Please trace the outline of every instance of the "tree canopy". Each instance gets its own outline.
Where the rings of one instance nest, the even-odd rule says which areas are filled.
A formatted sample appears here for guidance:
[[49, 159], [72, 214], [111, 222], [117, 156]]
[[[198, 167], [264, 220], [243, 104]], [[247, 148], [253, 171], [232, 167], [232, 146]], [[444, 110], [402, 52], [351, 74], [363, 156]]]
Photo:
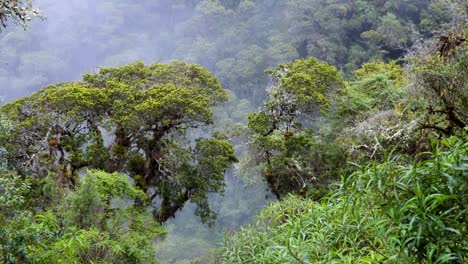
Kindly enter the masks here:
[[[110, 174], [100, 171], [86, 171], [77, 184], [75, 192], [61, 192], [52, 179], [45, 179], [45, 184], [38, 184], [37, 179], [29, 178], [26, 182], [17, 175], [9, 174], [2, 171], [0, 185], [0, 201], [9, 201], [0, 205], [0, 223], [3, 227], [0, 231], [0, 261], [7, 263], [29, 262], [40, 263], [88, 263], [92, 262], [113, 263], [156, 263], [152, 247], [152, 240], [166, 233], [150, 214], [128, 201], [144, 198], [146, 194], [131, 184], [128, 176], [117, 173]], [[37, 203], [36, 199], [42, 199], [47, 196], [50, 200]], [[45, 193], [37, 193], [39, 188], [46, 188]], [[37, 206], [46, 207], [44, 211], [38, 210]]]
[[0, 243], [0, 264], [31, 263], [311, 263], [467, 263], [467, 188], [468, 74], [468, 2], [461, 0], [375, 0], [299, 0], [265, 1], [241, 0], [100, 0], [34, 1], [52, 19], [25, 23], [33, 16], [41, 16], [29, 0], [0, 0], [0, 43]]
[[26, 23], [31, 20], [32, 17], [36, 16], [40, 16], [40, 12], [36, 9], [34, 9], [30, 0], [2, 0], [0, 3], [0, 27], [6, 28], [8, 20], [13, 20], [14, 22], [19, 24], [24, 27], [26, 27]]
[[306, 154], [312, 151], [314, 141], [310, 133], [314, 119], [330, 108], [330, 96], [333, 91], [342, 88], [344, 84], [343, 79], [335, 67], [311, 57], [307, 59], [301, 59], [287, 64], [283, 64], [268, 72], [272, 77], [272, 84], [268, 89], [269, 99], [259, 113], [250, 113], [248, 127], [254, 132], [251, 140], [252, 150], [257, 160], [265, 164], [265, 176], [269, 186], [278, 198], [290, 192], [299, 191], [306, 192], [317, 180], [317, 169], [312, 157]]
[[[79, 74], [100, 65], [120, 65], [137, 60], [154, 61], [177, 59], [200, 64], [215, 74], [224, 86], [232, 90], [239, 98], [251, 100], [258, 107], [265, 96], [264, 87], [269, 81], [263, 73], [265, 69], [300, 58], [312, 56], [336, 66], [349, 77], [364, 63], [373, 60], [392, 60], [403, 56], [411, 45], [430, 36], [435, 32], [448, 29], [453, 21], [459, 20], [463, 1], [433, 0], [402, 1], [328, 0], [319, 1], [299, 0], [272, 1], [168, 0], [145, 0], [136, 5], [133, 0], [113, 1], [69, 0], [67, 5], [51, 0], [42, 0], [40, 5], [48, 9], [51, 19], [34, 23], [27, 35], [20, 29], [10, 31], [0, 37], [1, 55], [9, 67], [0, 65], [0, 83], [2, 87], [13, 87], [5, 96], [9, 98], [26, 95], [48, 84], [77, 78]], [[82, 21], [77, 24], [70, 21]]]
[[46, 171], [53, 170], [65, 186], [75, 188], [79, 171], [82, 167], [100, 169], [110, 172], [118, 171], [127, 173], [133, 177], [137, 185], [146, 192], [151, 192], [151, 202], [157, 197], [161, 200], [155, 211], [157, 219], [162, 222], [175, 215], [188, 199], [199, 205], [199, 214], [205, 219], [213, 218], [213, 213], [208, 209], [207, 192], [218, 192], [222, 190], [225, 170], [236, 160], [232, 146], [218, 133], [214, 132], [212, 138], [202, 138], [186, 137], [188, 130], [192, 134], [201, 129], [209, 129], [213, 121], [212, 107], [226, 100], [227, 96], [218, 80], [202, 67], [179, 62], [146, 66], [139, 62], [133, 64], [116, 68], [103, 68], [96, 74], [86, 74], [81, 82], [62, 83], [45, 87], [31, 96], [13, 102], [3, 107], [2, 112], [16, 122], [10, 134], [3, 140], [8, 152], [9, 164], [22, 173], [43, 177]]

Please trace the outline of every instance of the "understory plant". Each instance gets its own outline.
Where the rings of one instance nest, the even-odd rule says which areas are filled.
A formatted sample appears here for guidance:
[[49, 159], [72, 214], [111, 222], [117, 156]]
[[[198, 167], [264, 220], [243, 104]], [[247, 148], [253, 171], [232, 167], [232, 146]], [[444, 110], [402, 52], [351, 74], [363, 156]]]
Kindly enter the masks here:
[[223, 256], [225, 263], [466, 263], [468, 250], [467, 218], [468, 190], [467, 186], [468, 168], [468, 137], [464, 135], [459, 137], [451, 137], [436, 143], [431, 158], [410, 164], [397, 155], [388, 155], [383, 163], [372, 162], [364, 166], [360, 166], [352, 175], [342, 178], [337, 191], [318, 202], [294, 196], [290, 196], [279, 202], [273, 203], [261, 213], [256, 224], [245, 228], [233, 235], [226, 237]]

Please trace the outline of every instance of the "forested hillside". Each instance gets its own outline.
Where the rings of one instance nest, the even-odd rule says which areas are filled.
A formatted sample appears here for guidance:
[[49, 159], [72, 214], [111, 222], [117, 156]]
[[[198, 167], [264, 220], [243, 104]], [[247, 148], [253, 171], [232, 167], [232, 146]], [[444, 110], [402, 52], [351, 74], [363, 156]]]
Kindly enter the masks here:
[[21, 263], [466, 263], [468, 250], [468, 3], [463, 0], [370, 1], [358, 0], [156, 0], [131, 1], [95, 0], [0, 0], [0, 264]]
[[[310, 56], [329, 62], [350, 77], [353, 71], [365, 62], [377, 59], [398, 59], [413, 44], [437, 31], [442, 32], [450, 27], [451, 22], [461, 16], [455, 1], [438, 0], [396, 1], [327, 0], [323, 1], [296, 0], [253, 1], [241, 0], [212, 1], [190, 0], [143, 0], [136, 4], [132, 1], [112, 1], [70, 0], [66, 2], [47, 0], [36, 0], [36, 4], [48, 18], [44, 21], [35, 19], [26, 33], [21, 27], [7, 28], [0, 37], [2, 63], [0, 77], [3, 95], [10, 100], [16, 96], [23, 96], [43, 86], [60, 81], [78, 80], [82, 74], [103, 66], [114, 66], [140, 60], [150, 63], [179, 59], [203, 65], [217, 76], [224, 85], [242, 98], [263, 100], [265, 85], [268, 79], [262, 72], [267, 68], [272, 68], [279, 64]], [[11, 87], [6, 94], [5, 87]]]

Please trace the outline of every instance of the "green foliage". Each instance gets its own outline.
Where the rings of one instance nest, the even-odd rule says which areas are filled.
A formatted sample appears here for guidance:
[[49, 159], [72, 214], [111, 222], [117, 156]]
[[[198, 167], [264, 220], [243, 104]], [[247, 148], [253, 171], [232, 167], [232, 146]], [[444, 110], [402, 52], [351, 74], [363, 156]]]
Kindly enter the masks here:
[[334, 102], [337, 106], [334, 114], [341, 124], [349, 125], [353, 122], [367, 117], [379, 111], [393, 109], [402, 97], [403, 73], [402, 68], [394, 63], [389, 64], [379, 63], [366, 63], [359, 69], [355, 71], [355, 81], [349, 83], [344, 89], [340, 90], [336, 97]]
[[[2, 107], [1, 111], [9, 116], [15, 126], [10, 133], [2, 138], [2, 144], [6, 147], [7, 159], [18, 171], [42, 178], [47, 171], [54, 171], [59, 182], [70, 188], [76, 187], [78, 172], [83, 168], [102, 169], [111, 172], [117, 171], [128, 172], [145, 192], [155, 186], [155, 192], [151, 200], [158, 197], [163, 200], [155, 212], [156, 217], [161, 223], [173, 216], [190, 198], [200, 206], [199, 215], [207, 219], [214, 219], [206, 198], [206, 193], [222, 191], [225, 170], [235, 161], [232, 145], [215, 133], [213, 138], [198, 138], [193, 145], [186, 137], [186, 133], [195, 133], [195, 129], [201, 126], [207, 128], [214, 122], [211, 108], [227, 100], [227, 94], [217, 79], [203, 67], [179, 62], [146, 66], [140, 62], [132, 64], [116, 68], [102, 68], [98, 74], [86, 74], [82, 82], [62, 83], [46, 87], [30, 96], [13, 102]], [[114, 136], [112, 141], [105, 146], [103, 134]]]
[[391, 49], [402, 49], [407, 42], [408, 44], [410, 33], [406, 31], [410, 30], [404, 27], [397, 17], [393, 13], [389, 13], [381, 18], [381, 24], [374, 30], [365, 31], [360, 36], [365, 40], [376, 46], [380, 45], [384, 45]]
[[[128, 176], [116, 173], [110, 174], [100, 171], [89, 171], [81, 180], [76, 192], [69, 194], [63, 202], [58, 214], [63, 218], [66, 228], [61, 235], [49, 244], [37, 250], [34, 254], [34, 258], [40, 263], [47, 263], [54, 261], [60, 263], [84, 262], [115, 263], [155, 263], [152, 244], [154, 238], [164, 233], [163, 229], [152, 219], [151, 215], [135, 207], [134, 203], [135, 199], [144, 199], [145, 194], [130, 184]], [[43, 223], [44, 215], [38, 214]]]
[[[257, 105], [261, 103], [265, 94], [261, 88], [269, 82], [262, 72], [267, 68], [299, 58], [313, 56], [336, 66], [350, 76], [354, 70], [367, 61], [377, 59], [395, 59], [401, 57], [421, 35], [428, 38], [435, 30], [450, 28], [452, 21], [463, 20], [463, 1], [435, 0], [401, 1], [395, 0], [380, 1], [346, 0], [308, 1], [304, 0], [266, 1], [238, 0], [234, 1], [204, 0], [189, 1], [141, 0], [137, 6], [131, 0], [119, 1], [105, 0], [84, 5], [78, 0], [69, 0], [70, 5], [62, 6], [51, 0], [44, 0], [40, 3], [45, 6], [53, 18], [48, 21], [33, 24], [32, 29], [27, 35], [20, 30], [5, 32], [0, 40], [2, 48], [0, 57], [4, 58], [8, 66], [0, 65], [0, 83], [2, 87], [12, 87], [5, 95], [8, 99], [28, 94], [38, 88], [51, 83], [76, 78], [75, 72], [82, 72], [99, 65], [121, 65], [135, 60], [156, 61], [178, 59], [200, 64], [206, 67], [220, 79], [224, 86], [232, 90], [242, 99], [250, 99]], [[49, 35], [54, 37], [52, 41], [43, 42]], [[70, 24], [64, 22], [77, 20], [81, 23]], [[52, 28], [45, 35], [42, 28]], [[27, 1], [5, 1], [25, 3]]]
[[93, 171], [86, 174], [82, 179], [75, 193], [69, 196], [67, 205], [63, 210], [70, 222], [69, 225], [76, 226], [83, 228], [88, 228], [92, 226], [98, 226], [106, 222], [108, 217], [115, 213], [113, 207], [114, 197], [121, 199], [144, 199], [145, 195], [142, 191], [136, 189], [130, 185], [128, 176], [123, 175], [116, 173], [110, 174], [99, 171]]
[[26, 182], [22, 181], [22, 180], [19, 176], [12, 173], [4, 170], [4, 168], [1, 168], [1, 172], [2, 176], [0, 178], [0, 194], [1, 192], [0, 201], [0, 211], [5, 218], [9, 211], [13, 209], [18, 207], [24, 203], [24, 194], [28, 192], [30, 188], [30, 184]]
[[422, 18], [420, 23], [421, 27], [421, 31], [425, 33], [429, 33], [433, 30], [439, 27], [445, 22], [450, 15], [450, 7], [445, 0], [439, 0], [437, 1], [433, 1], [428, 5], [428, 9], [423, 11], [421, 14], [421, 18]]
[[[442, 147], [431, 146], [435, 154], [419, 152], [431, 149], [428, 138], [460, 132], [466, 125], [466, 33], [441, 34], [434, 52], [421, 52], [410, 58], [408, 69], [388, 60], [400, 58], [417, 39], [429, 37], [435, 29], [459, 28], [466, 19], [466, 4], [462, 1], [435, 0], [403, 1], [328, 0], [324, 1], [292, 0], [278, 1], [224, 0], [143, 0], [137, 5], [131, 1], [94, 1], [68, 0], [66, 5], [44, 0], [44, 6], [57, 7], [58, 26], [52, 23], [28, 34], [9, 29], [0, 39], [0, 89], [7, 86], [7, 100], [49, 83], [76, 78], [74, 74], [99, 65], [125, 64], [138, 58], [153, 61], [177, 58], [204, 65], [212, 74], [202, 66], [180, 62], [148, 65], [138, 62], [118, 67], [105, 67], [79, 81], [48, 85], [30, 96], [2, 106], [0, 113], [0, 263], [155, 263], [153, 239], [165, 232], [158, 224], [178, 215], [178, 219], [166, 223], [173, 236], [155, 250], [169, 261], [219, 262], [217, 251], [200, 258], [204, 249], [218, 243], [222, 227], [233, 232], [265, 202], [265, 188], [284, 200], [269, 207], [263, 212], [257, 225], [227, 239], [224, 257], [227, 262], [246, 263], [335, 263], [348, 262], [429, 263], [464, 262], [466, 253], [466, 138], [445, 140]], [[27, 1], [0, 1], [0, 23], [16, 19], [23, 27], [28, 15], [38, 15]], [[267, 102], [255, 114], [245, 115], [265, 99], [263, 88], [268, 82], [264, 69], [281, 65], [271, 71]], [[234, 152], [243, 158], [234, 175], [224, 174], [236, 159]], [[261, 174], [269, 188], [260, 184], [249, 187], [241, 186], [256, 181], [256, 174]], [[336, 187], [329, 183], [355, 170]], [[62, 18], [80, 22], [66, 27]], [[399, 154], [394, 159], [385, 156], [391, 150]], [[416, 99], [408, 97], [409, 88], [414, 88]], [[360, 167], [349, 166], [350, 161], [367, 164]], [[300, 194], [304, 198], [290, 197], [290, 193]], [[229, 95], [220, 83], [232, 90]], [[435, 129], [435, 134], [419, 127]], [[214, 126], [230, 136], [216, 132]], [[248, 178], [240, 179], [237, 174], [245, 174]], [[415, 156], [414, 165], [406, 163]], [[341, 76], [351, 77], [346, 83]], [[216, 221], [217, 229], [210, 229]]]
[[455, 130], [460, 130], [468, 125], [468, 53], [468, 44], [465, 39], [468, 34], [461, 31], [459, 32], [450, 32], [441, 36], [435, 46], [436, 52], [425, 47], [417, 50], [417, 53], [409, 58], [409, 75], [411, 79], [413, 87], [413, 94], [416, 108], [424, 114], [421, 123], [421, 127], [431, 129], [441, 134], [450, 135]]
[[273, 192], [280, 198], [292, 191], [304, 195], [319, 196], [331, 181], [337, 179], [339, 174], [350, 170], [347, 161], [365, 161], [382, 158], [384, 152], [397, 148], [402, 153], [417, 153], [418, 149], [414, 148], [416, 123], [405, 105], [403, 87], [406, 81], [402, 67], [393, 62], [388, 64], [379, 62], [367, 63], [355, 72], [355, 80], [345, 83], [335, 68], [311, 58], [306, 61], [302, 60], [279, 66], [277, 70], [272, 72], [274, 85], [269, 89], [270, 97], [260, 112], [249, 115], [249, 127], [253, 133], [250, 140], [251, 152], [257, 162], [262, 162], [265, 166], [265, 178]]
[[317, 171], [319, 165], [314, 160], [316, 155], [310, 155], [314, 150], [315, 141], [310, 129], [311, 123], [320, 113], [325, 113], [330, 106], [330, 95], [332, 91], [343, 88], [344, 83], [336, 68], [314, 58], [310, 58], [306, 60], [297, 60], [291, 63], [281, 65], [276, 69], [268, 72], [272, 75], [273, 83], [268, 91], [270, 97], [260, 112], [250, 114], [248, 126], [252, 131], [251, 146], [252, 152], [258, 162], [266, 163], [265, 178], [273, 192], [279, 198], [290, 192], [299, 192], [303, 194], [317, 182], [317, 177], [324, 176]]
[[[6, 263], [30, 262], [37, 263], [156, 263], [152, 241], [155, 237], [160, 236], [165, 232], [158, 223], [154, 221], [150, 214], [135, 207], [134, 203], [135, 199], [143, 199], [145, 194], [132, 185], [128, 176], [116, 173], [110, 174], [100, 171], [89, 171], [81, 179], [76, 191], [68, 193], [57, 206], [48, 207], [48, 211], [35, 213], [28, 209], [26, 201], [29, 197], [23, 190], [28, 190], [26, 183], [16, 189], [15, 196], [11, 188], [0, 198], [9, 199], [8, 207], [15, 206], [15, 212], [6, 215], [3, 207], [0, 222], [2, 227], [0, 234], [0, 261]], [[5, 183], [9, 177], [2, 176], [0, 182]], [[21, 182], [18, 178], [13, 180]]]
[[226, 237], [223, 259], [227, 263], [286, 263], [290, 262], [311, 263], [460, 263], [466, 262], [467, 246], [467, 184], [466, 180], [468, 151], [468, 140], [466, 136], [454, 137], [441, 141], [429, 160], [407, 164], [396, 156], [389, 156], [384, 163], [371, 163], [365, 167], [361, 167], [349, 177], [343, 178], [337, 191], [318, 202], [292, 196], [271, 205], [262, 212], [256, 225], [245, 228], [235, 235]]
[[353, 162], [367, 161], [371, 159], [382, 159], [383, 153], [397, 149], [399, 153], [416, 154], [421, 150], [413, 147], [419, 139], [422, 146], [424, 137], [417, 139], [415, 135], [417, 125], [415, 113], [410, 111], [408, 95], [406, 88], [408, 81], [403, 72], [403, 68], [394, 62], [386, 63], [375, 62], [365, 64], [359, 69], [354, 72], [355, 80], [351, 82], [343, 89], [337, 92], [333, 98], [334, 109], [329, 117], [329, 125], [332, 130], [331, 134], [335, 136], [335, 143], [347, 152]]
[[[402, 56], [407, 46], [411, 46], [419, 30], [423, 31], [427, 36], [437, 29], [451, 22], [451, 14], [443, 11], [451, 9], [457, 11], [456, 4], [444, 0], [424, 1], [366, 1], [362, 0], [344, 1], [340, 0], [326, 1], [316, 1], [291, 0], [285, 2], [287, 13], [286, 20], [289, 24], [289, 32], [295, 39], [294, 45], [297, 49], [300, 57], [313, 56], [344, 69], [348, 75], [363, 63], [374, 59], [395, 59]], [[426, 14], [432, 10], [439, 12], [439, 16], [431, 16]], [[421, 13], [423, 15], [426, 20], [421, 20]]]
[[40, 12], [33, 8], [31, 0], [2, 0], [0, 3], [0, 26], [6, 28], [8, 20], [12, 20], [17, 23], [26, 28], [26, 23], [31, 20], [31, 17], [40, 16]]
[[[282, 104], [290, 104], [298, 108], [293, 110], [291, 114], [295, 114], [296, 111], [303, 115], [312, 114], [317, 110], [322, 111], [328, 108], [329, 104], [327, 93], [342, 86], [342, 78], [335, 67], [331, 66], [325, 62], [321, 62], [314, 58], [309, 58], [305, 60], [297, 60], [292, 63], [280, 65], [273, 71], [268, 71], [272, 76], [274, 84], [270, 92], [271, 101], [268, 105]], [[287, 105], [274, 106], [274, 107], [283, 108], [288, 108]]]

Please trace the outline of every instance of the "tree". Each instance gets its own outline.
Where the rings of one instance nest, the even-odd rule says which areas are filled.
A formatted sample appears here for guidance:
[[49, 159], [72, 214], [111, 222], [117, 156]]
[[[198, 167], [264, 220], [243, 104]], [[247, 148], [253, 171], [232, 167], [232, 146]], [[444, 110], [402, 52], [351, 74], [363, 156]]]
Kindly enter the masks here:
[[468, 125], [468, 45], [466, 38], [468, 35], [466, 24], [465, 25], [465, 32], [448, 32], [440, 36], [434, 48], [420, 47], [409, 59], [409, 63], [408, 68], [413, 90], [419, 110], [423, 111], [424, 117], [420, 123], [422, 128], [434, 130], [441, 134], [450, 135], [456, 130], [462, 129]]
[[36, 9], [34, 9], [30, 0], [0, 0], [0, 27], [6, 28], [8, 20], [12, 20], [16, 23], [20, 24], [22, 27], [26, 27], [26, 23], [34, 16], [41, 16], [40, 12]]
[[207, 221], [213, 219], [214, 214], [208, 207], [207, 193], [223, 191], [224, 171], [236, 160], [232, 146], [217, 132], [210, 138], [194, 136], [207, 134], [213, 121], [212, 107], [226, 100], [227, 94], [217, 79], [200, 66], [179, 62], [146, 66], [140, 62], [116, 68], [103, 68], [96, 74], [86, 74], [81, 82], [56, 84], [44, 88], [31, 96], [13, 102], [3, 107], [2, 111], [10, 116], [11, 120], [19, 124], [5, 143], [9, 152], [9, 159], [16, 162], [16, 168], [23, 173], [31, 173], [39, 177], [49, 170], [53, 170], [63, 184], [73, 189], [76, 185], [78, 171], [84, 167], [101, 169], [111, 172], [117, 171], [128, 172], [134, 179], [138, 187], [151, 195], [151, 201], [158, 199], [159, 204], [154, 204], [156, 217], [161, 223], [173, 216], [189, 199], [198, 205], [197, 214]]
[[295, 196], [290, 196], [267, 207], [261, 212], [255, 225], [245, 228], [233, 235], [226, 238], [223, 253], [223, 263], [415, 263], [464, 263], [468, 252], [467, 206], [468, 199], [466, 175], [467, 169], [468, 139], [466, 135], [458, 137], [451, 137], [439, 142], [439, 146], [427, 160], [418, 162], [414, 160], [409, 161], [397, 155], [388, 158], [382, 162], [372, 162], [364, 166], [359, 166], [356, 172], [343, 177], [335, 190], [319, 202]]
[[[117, 263], [157, 263], [152, 244], [153, 239], [166, 233], [144, 208], [139, 208], [134, 204], [135, 199], [144, 198], [146, 194], [130, 183], [130, 177], [117, 173], [108, 174], [102, 171], [87, 171], [79, 181], [76, 191], [68, 194], [63, 200], [59, 207], [58, 214], [55, 221], [60, 221], [66, 226], [63, 231], [59, 226], [55, 227], [60, 235], [43, 246], [37, 246], [33, 256], [42, 263], [58, 262], [63, 263], [83, 262], [87, 263], [99, 261]], [[36, 218], [38, 223], [47, 222], [47, 214], [39, 214]], [[50, 219], [54, 221], [53, 215]]]
[[134, 202], [136, 198], [143, 198], [147, 195], [132, 184], [128, 176], [117, 173], [110, 174], [100, 171], [87, 171], [79, 181], [76, 187], [76, 191], [61, 193], [56, 197], [56, 204], [52, 205], [40, 204], [40, 208], [31, 205], [30, 200], [34, 199], [34, 191], [29, 182], [17, 176], [6, 173], [2, 170], [0, 176], [0, 201], [2, 201], [0, 220], [0, 262], [5, 263], [31, 262], [38, 263], [91, 263], [96, 262], [109, 263], [156, 263], [152, 242], [154, 238], [163, 235], [165, 231], [144, 208], [137, 208]]
[[329, 117], [329, 123], [333, 132], [335, 143], [356, 162], [366, 162], [373, 159], [381, 160], [387, 152], [398, 149], [399, 153], [405, 153], [413, 155], [417, 153], [422, 149], [417, 148], [415, 142], [424, 138], [420, 135], [416, 136], [416, 118], [410, 110], [404, 88], [408, 81], [404, 78], [403, 68], [394, 62], [390, 63], [382, 63], [374, 62], [365, 64], [354, 73], [355, 80], [347, 83], [346, 87], [337, 93], [333, 98], [334, 109]]
[[274, 194], [279, 198], [290, 192], [299, 192], [303, 194], [314, 184], [318, 183], [320, 165], [311, 154], [314, 148], [313, 129], [314, 120], [322, 113], [326, 112], [330, 105], [330, 92], [343, 87], [343, 79], [336, 68], [312, 57], [306, 60], [300, 59], [290, 63], [281, 65], [274, 70], [268, 72], [272, 77], [272, 83], [268, 90], [269, 99], [259, 112], [250, 114], [248, 126], [253, 132], [251, 143], [252, 149], [259, 162], [265, 164], [265, 175], [267, 183]]

